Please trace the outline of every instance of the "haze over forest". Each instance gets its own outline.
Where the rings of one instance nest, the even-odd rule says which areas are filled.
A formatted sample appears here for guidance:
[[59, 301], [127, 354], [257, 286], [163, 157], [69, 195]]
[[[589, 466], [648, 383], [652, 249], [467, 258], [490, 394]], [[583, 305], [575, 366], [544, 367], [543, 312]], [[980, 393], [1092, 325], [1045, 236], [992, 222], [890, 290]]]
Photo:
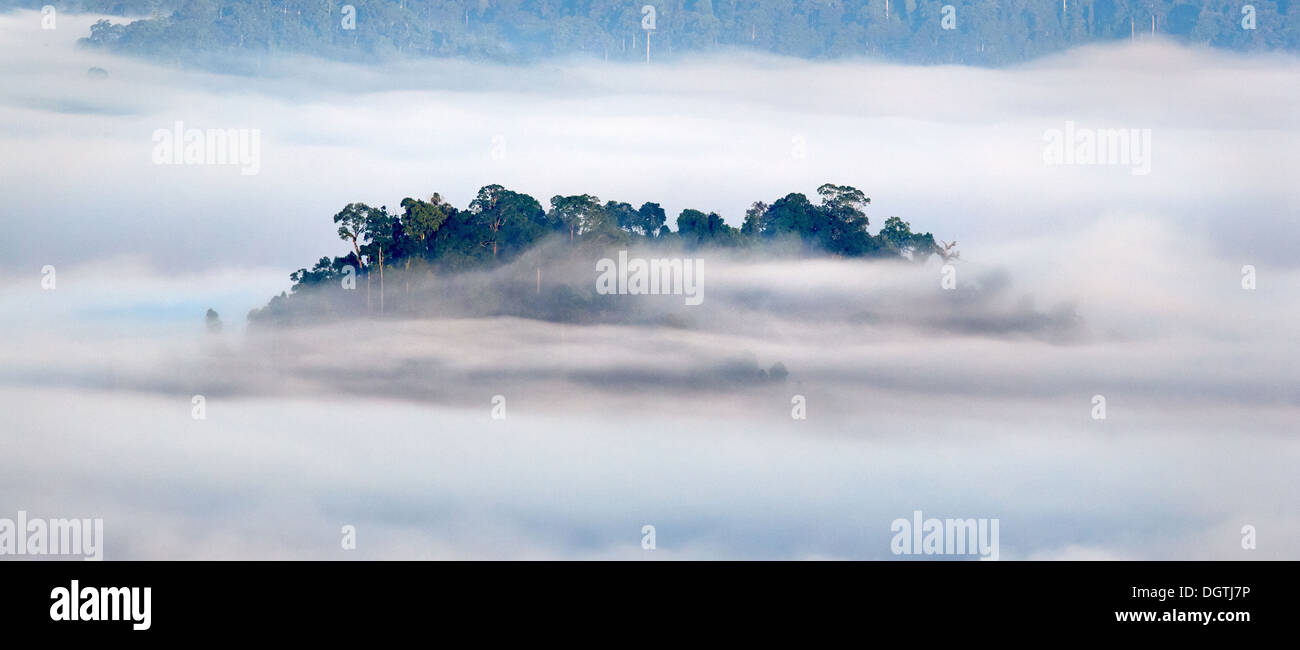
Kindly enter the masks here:
[[[1038, 49], [968, 67], [899, 52], [870, 53], [834, 35], [859, 23], [831, 20], [806, 52], [736, 44], [736, 24], [696, 49], [681, 15], [661, 10], [654, 48], [672, 31], [673, 55], [645, 60], [541, 45], [522, 56], [472, 53], [480, 13], [435, 57], [384, 50], [385, 32], [355, 34], [374, 58], [267, 37], [216, 65], [175, 65], [183, 34], [210, 63], [208, 33], [183, 15], [125, 29], [119, 46], [79, 46], [100, 19], [126, 25], [131, 18], [59, 11], [57, 29], [42, 30], [40, 11], [0, 13], [0, 137], [6, 255], [0, 257], [0, 379], [0, 513], [105, 518], [106, 558], [663, 558], [891, 559], [889, 522], [919, 509], [932, 516], [1001, 518], [1003, 559], [1298, 559], [1300, 381], [1299, 222], [1300, 62], [1285, 40], [1266, 48], [1161, 35], [1129, 42], [1126, 22], [1076, 48], [1016, 37]], [[445, 241], [405, 251], [420, 276], [387, 275], [388, 313], [365, 310], [365, 276], [350, 296], [357, 318], [303, 317], [287, 327], [249, 326], [244, 316], [318, 268], [363, 252], [338, 232], [352, 216], [388, 246], [395, 219], [428, 226], [456, 212]], [[621, 251], [704, 260], [704, 303], [690, 307], [678, 296], [590, 295], [599, 259]], [[184, 127], [257, 129], [262, 141], [256, 175], [234, 166], [154, 164], [152, 133]], [[1121, 165], [1048, 165], [1043, 134], [1066, 127], [1150, 130], [1149, 174]], [[817, 191], [827, 182], [870, 196], [861, 251], [777, 250], [781, 225], [814, 225], [837, 207]], [[961, 248], [959, 261], [935, 254], [909, 264], [883, 234], [892, 217]], [[474, 205], [486, 189], [533, 220], [527, 247], [483, 235], [497, 204]], [[263, 6], [272, 35], [294, 1]], [[657, 525], [659, 549], [649, 555], [639, 546], [642, 525]], [[1296, 8], [1256, 2], [1261, 37], [1272, 6], [1290, 21]], [[339, 549], [342, 524], [359, 527], [358, 550]], [[1241, 550], [1242, 525], [1259, 527], [1259, 551]], [[855, 3], [786, 4], [802, 15]], [[712, 1], [713, 12], [776, 4]], [[807, 420], [791, 418], [792, 396], [806, 397]], [[1090, 417], [1094, 395], [1107, 397], [1106, 420]], [[946, 261], [956, 270], [954, 290], [941, 286]], [[57, 288], [43, 289], [44, 267], [57, 269]], [[507, 418], [490, 417], [496, 395], [505, 398]], [[359, 27], [379, 7], [357, 2]], [[1229, 19], [1229, 5], [1191, 4]], [[206, 418], [193, 418], [194, 396], [205, 397]], [[488, 11], [548, 5], [487, 3]], [[1253, 290], [1243, 288], [1244, 266], [1258, 274]], [[910, 35], [917, 14], [899, 0]], [[975, 20], [956, 2], [963, 30]]]
[[[80, 0], [53, 4], [61, 10], [136, 16], [91, 27], [86, 43], [112, 51], [212, 67], [250, 71], [261, 69], [267, 58], [293, 52], [342, 60], [391, 60], [396, 57], [455, 57], [511, 63], [572, 54], [614, 61], [646, 60], [648, 30], [650, 57], [674, 60], [701, 53], [736, 50], [818, 59], [869, 56], [906, 63], [996, 65], [1019, 62], [1086, 44], [1112, 42], [1150, 34], [1173, 38], [1180, 43], [1249, 51], [1300, 50], [1300, 14], [1292, 0], [1260, 0], [1247, 4], [1225, 0], [751, 0], [662, 0], [658, 2], [614, 0], [440, 0], [436, 2], [377, 0]], [[46, 2], [6, 0], [0, 4], [37, 9]]]

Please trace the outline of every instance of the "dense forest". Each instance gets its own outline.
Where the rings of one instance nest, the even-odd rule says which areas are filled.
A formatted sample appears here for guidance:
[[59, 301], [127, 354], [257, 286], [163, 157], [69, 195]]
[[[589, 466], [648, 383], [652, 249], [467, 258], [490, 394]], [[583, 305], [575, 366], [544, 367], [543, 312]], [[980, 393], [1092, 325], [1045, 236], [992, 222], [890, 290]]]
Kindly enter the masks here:
[[[845, 185], [824, 184], [818, 188], [819, 203], [800, 193], [791, 193], [770, 203], [754, 202], [747, 211], [740, 229], [729, 225], [717, 213], [685, 208], [677, 217], [674, 231], [659, 203], [647, 202], [638, 207], [589, 195], [553, 196], [546, 210], [536, 198], [492, 184], [481, 188], [466, 209], [457, 209], [435, 193], [429, 199], [403, 198], [397, 210], [351, 202], [332, 217], [339, 237], [348, 249], [342, 256], [323, 257], [311, 268], [301, 268], [289, 275], [294, 287], [248, 315], [252, 322], [307, 323], [325, 316], [384, 314], [422, 315], [434, 296], [447, 308], [449, 291], [466, 291], [467, 313], [512, 315], [565, 321], [597, 318], [619, 301], [601, 301], [595, 294], [591, 262], [618, 249], [652, 250], [668, 255], [693, 255], [704, 249], [784, 255], [894, 258], [920, 263], [936, 254], [948, 260], [958, 256], [952, 244], [939, 245], [931, 233], [914, 233], [909, 223], [890, 216], [875, 235], [869, 234], [866, 209], [871, 200], [859, 189]], [[535, 257], [512, 277], [484, 279], [470, 287], [445, 281], [447, 277], [476, 276], [507, 266], [528, 253]], [[567, 267], [578, 282], [550, 282], [548, 276]], [[549, 269], [545, 292], [541, 280], [543, 266]], [[537, 277], [535, 292], [531, 274], [535, 266]]]
[[[100, 22], [83, 42], [93, 46], [185, 63], [234, 66], [240, 54], [302, 53], [346, 60], [380, 60], [398, 56], [451, 56], [516, 62], [543, 56], [579, 54], [610, 60], [652, 60], [723, 48], [741, 48], [807, 58], [827, 58], [866, 55], [916, 63], [1006, 64], [1086, 43], [1162, 34], [1187, 42], [1243, 50], [1276, 49], [1300, 50], [1300, 10], [1294, 0], [893, 0], [385, 0], [78, 0], [52, 3], [62, 9], [141, 17], [126, 23]], [[47, 0], [0, 2], [37, 9]]]

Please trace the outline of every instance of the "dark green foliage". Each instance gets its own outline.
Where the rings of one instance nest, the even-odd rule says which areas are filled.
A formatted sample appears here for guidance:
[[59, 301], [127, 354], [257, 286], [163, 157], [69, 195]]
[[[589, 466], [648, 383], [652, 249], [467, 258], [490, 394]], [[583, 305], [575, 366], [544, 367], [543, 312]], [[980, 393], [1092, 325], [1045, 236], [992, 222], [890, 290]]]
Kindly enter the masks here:
[[763, 219], [770, 207], [765, 203], [760, 201], [752, 204], [750, 208], [746, 211], [746, 215], [740, 233], [746, 237], [754, 237], [760, 234], [763, 227]]
[[721, 216], [716, 213], [705, 214], [697, 210], [691, 209], [686, 209], [677, 217], [678, 233], [682, 242], [689, 248], [708, 245], [717, 246], [734, 246], [740, 242], [739, 231], [725, 223]]
[[437, 233], [450, 216], [455, 212], [455, 208], [443, 202], [436, 192], [428, 202], [408, 197], [403, 199], [400, 204], [404, 211], [400, 220], [401, 239], [401, 247], [398, 253], [405, 256], [426, 256], [432, 249]]
[[571, 241], [576, 239], [579, 234], [608, 231], [610, 224], [607, 223], [607, 216], [597, 197], [587, 194], [571, 196], [553, 196], [550, 201], [551, 208], [546, 217], [554, 230], [567, 233]]
[[[766, 255], [791, 254], [926, 259], [933, 255], [956, 255], [937, 246], [931, 233], [913, 233], [908, 223], [891, 216], [877, 235], [870, 235], [865, 210], [871, 201], [861, 190], [845, 185], [825, 184], [818, 188], [820, 203], [812, 203], [804, 194], [792, 193], [769, 204], [755, 201], [746, 212], [742, 229], [728, 225], [720, 214], [685, 208], [676, 219], [677, 231], [669, 229], [662, 206], [647, 201], [637, 210], [625, 202], [605, 201], [589, 194], [551, 197], [549, 212], [533, 197], [492, 184], [481, 188], [466, 210], [458, 210], [435, 193], [427, 200], [403, 198], [399, 215], [361, 203], [349, 203], [333, 217], [339, 237], [351, 248], [343, 257], [321, 257], [311, 269], [301, 268], [291, 274], [292, 292], [275, 297], [265, 308], [252, 312], [249, 318], [291, 322], [307, 313], [329, 315], [353, 310], [382, 310], [392, 300], [399, 311], [413, 279], [427, 279], [430, 273], [490, 271], [543, 247], [543, 240], [551, 239], [549, 258], [537, 260], [539, 276], [544, 263], [601, 258], [612, 248], [637, 244], [669, 249], [750, 248], [782, 242], [762, 251]], [[511, 290], [491, 289], [495, 313], [574, 320], [600, 311], [604, 302], [560, 284], [542, 289], [540, 278], [520, 277], [510, 283]], [[769, 373], [774, 379], [782, 375], [777, 367]], [[484, 295], [474, 294], [468, 300], [487, 300]], [[288, 301], [305, 308], [288, 310]]]
[[476, 218], [476, 226], [488, 234], [484, 244], [492, 248], [494, 257], [503, 261], [511, 259], [548, 234], [550, 227], [545, 213], [540, 203], [533, 197], [506, 189], [498, 184], [482, 187], [468, 209]]
[[666, 214], [660, 204], [652, 202], [644, 202], [637, 212], [636, 230], [649, 237], [657, 237], [663, 228], [666, 228]]
[[913, 233], [910, 228], [910, 224], [897, 217], [889, 217], [877, 236], [881, 244], [888, 249], [898, 254], [908, 256], [915, 260], [923, 260], [931, 254], [942, 254], [942, 250], [936, 243], [932, 234], [928, 233]]

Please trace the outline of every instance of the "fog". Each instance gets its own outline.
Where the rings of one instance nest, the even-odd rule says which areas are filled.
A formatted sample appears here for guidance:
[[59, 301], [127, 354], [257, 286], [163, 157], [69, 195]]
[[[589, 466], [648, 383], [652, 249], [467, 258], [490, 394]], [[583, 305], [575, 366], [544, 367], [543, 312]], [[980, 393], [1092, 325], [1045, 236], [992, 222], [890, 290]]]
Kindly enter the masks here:
[[[32, 226], [11, 231], [4, 266], [24, 269], [128, 252], [170, 272], [223, 266], [297, 268], [339, 248], [327, 219], [350, 200], [394, 206], [405, 196], [426, 197], [436, 190], [462, 208], [481, 186], [496, 182], [540, 198], [585, 192], [634, 204], [660, 201], [672, 218], [685, 207], [717, 211], [737, 226], [747, 205], [831, 182], [855, 185], [872, 197], [875, 224], [894, 214], [983, 255], [1014, 236], [1045, 235], [1063, 238], [1114, 212], [1142, 212], [1199, 235], [1224, 256], [1251, 256], [1251, 262], [1294, 266], [1299, 200], [1291, 184], [1300, 145], [1295, 56], [1245, 56], [1182, 48], [1159, 42], [1081, 49], [1013, 68], [909, 67], [860, 61], [826, 63], [732, 55], [672, 67], [560, 61], [515, 68], [450, 61], [425, 61], [378, 69], [309, 59], [268, 62], [261, 77], [228, 76], [191, 72], [73, 47], [93, 18], [63, 15], [56, 30], [41, 30], [37, 12], [0, 15], [6, 84], [0, 91], [0, 137], [7, 214], [28, 216]], [[1044, 166], [1043, 133], [1069, 120], [1088, 128], [1151, 129], [1152, 174], [1133, 178], [1123, 166]], [[262, 157], [259, 174], [244, 177], [236, 167], [153, 165], [151, 133], [180, 123], [199, 129], [260, 129]], [[91, 65], [107, 70], [107, 79], [87, 78]]]
[[[374, 68], [304, 59], [270, 64], [259, 77], [217, 76], [74, 48], [94, 18], [60, 15], [58, 31], [40, 31], [38, 13], [0, 14], [0, 125], [6, 254], [0, 261], [0, 518], [20, 509], [50, 517], [104, 517], [107, 558], [698, 558], [889, 559], [890, 521], [919, 510], [936, 517], [1001, 518], [1001, 559], [1300, 559], [1296, 424], [1300, 409], [1297, 238], [1300, 60], [1187, 49], [1160, 42], [1088, 48], [1002, 70], [723, 56], [667, 67], [564, 60], [516, 68], [440, 60]], [[539, 198], [583, 192], [614, 200], [717, 211], [737, 226], [748, 203], [813, 190], [823, 182], [849, 183], [868, 192], [873, 230], [892, 214], [961, 247], [954, 291], [941, 288], [942, 263], [776, 258], [704, 250], [704, 304], [687, 307], [678, 296], [604, 296], [623, 316], [585, 324], [466, 312], [479, 287], [534, 281], [531, 256], [489, 273], [437, 278], [415, 290], [429, 317], [344, 320], [291, 328], [245, 327], [244, 314], [288, 286], [288, 272], [344, 250], [329, 217], [352, 200], [384, 205], [437, 192], [463, 208], [480, 186], [495, 182]], [[197, 128], [259, 128], [260, 173], [246, 177], [234, 166], [153, 165], [151, 133], [180, 121]], [[1042, 134], [1070, 121], [1087, 128], [1151, 129], [1151, 174], [1134, 176], [1126, 166], [1045, 165]], [[579, 257], [544, 282], [591, 286], [595, 259]], [[340, 526], [358, 526], [357, 550], [340, 549]], [[1259, 550], [1241, 550], [1241, 526], [1259, 529]], [[641, 526], [656, 526], [658, 549], [641, 550]], [[223, 331], [204, 331], [206, 308], [221, 312]], [[57, 289], [42, 290], [43, 265], [57, 268]], [[756, 376], [779, 361], [790, 373], [784, 380]], [[790, 417], [794, 395], [806, 399], [807, 420]], [[1255, 267], [1257, 288], [1243, 290], [1242, 266]], [[1106, 397], [1106, 419], [1093, 419], [1093, 395]], [[204, 396], [205, 419], [192, 418], [192, 396]], [[505, 398], [505, 419], [492, 419], [495, 396]]]

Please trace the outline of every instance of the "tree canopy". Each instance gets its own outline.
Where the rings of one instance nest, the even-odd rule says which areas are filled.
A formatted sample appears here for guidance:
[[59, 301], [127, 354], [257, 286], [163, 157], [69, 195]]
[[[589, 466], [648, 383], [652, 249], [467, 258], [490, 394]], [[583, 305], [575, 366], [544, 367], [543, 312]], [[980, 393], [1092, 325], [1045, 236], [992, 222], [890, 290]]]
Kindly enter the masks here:
[[[780, 242], [782, 251], [795, 250], [797, 254], [905, 259], [920, 262], [936, 254], [948, 259], [956, 253], [937, 245], [931, 233], [913, 233], [909, 222], [890, 216], [876, 235], [869, 233], [866, 211], [871, 202], [863, 191], [848, 185], [824, 184], [818, 188], [816, 204], [802, 193], [791, 193], [770, 203], [755, 201], [746, 212], [742, 228], [732, 227], [718, 212], [687, 208], [678, 213], [673, 231], [660, 204], [646, 201], [639, 209], [626, 202], [604, 201], [592, 194], [551, 197], [547, 211], [536, 198], [495, 184], [482, 187], [465, 210], [455, 208], [435, 192], [428, 200], [406, 197], [399, 202], [400, 213], [362, 203], [349, 203], [332, 217], [339, 237], [347, 248], [341, 256], [320, 258], [311, 268], [300, 268], [289, 275], [294, 287], [283, 299], [311, 287], [347, 280], [364, 282], [366, 309], [384, 308], [384, 270], [391, 280], [402, 280], [404, 289], [410, 273], [455, 273], [503, 266], [549, 237], [576, 252], [585, 247], [641, 245], [655, 247], [674, 246], [687, 251], [703, 249], [757, 249]], [[380, 299], [372, 302], [373, 274], [379, 283]]]

